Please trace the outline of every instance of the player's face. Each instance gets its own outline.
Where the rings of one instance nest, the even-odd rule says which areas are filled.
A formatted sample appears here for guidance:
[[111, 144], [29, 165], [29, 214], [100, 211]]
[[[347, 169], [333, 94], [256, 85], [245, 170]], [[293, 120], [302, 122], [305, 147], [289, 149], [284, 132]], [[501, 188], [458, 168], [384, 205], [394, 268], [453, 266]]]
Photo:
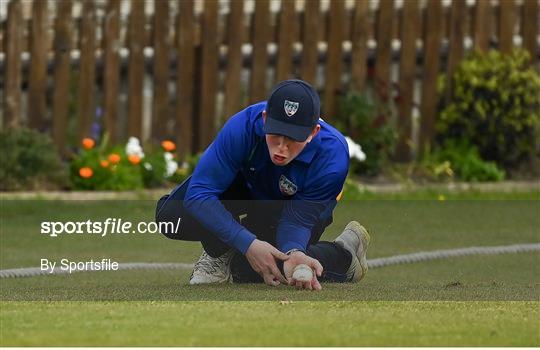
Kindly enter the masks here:
[[[282, 135], [266, 134], [266, 141], [269, 151], [270, 158], [275, 165], [282, 166], [286, 165], [299, 155], [306, 145], [317, 135], [320, 130], [320, 124], [317, 124], [313, 129], [309, 137], [304, 142], [299, 142]], [[263, 119], [266, 123], [266, 111], [263, 111]]]
[[298, 156], [307, 144], [308, 140], [302, 142], [298, 142], [285, 136], [281, 135], [277, 135], [267, 134], [266, 139], [271, 159], [274, 164], [280, 166], [284, 166], [291, 162], [296, 156]]

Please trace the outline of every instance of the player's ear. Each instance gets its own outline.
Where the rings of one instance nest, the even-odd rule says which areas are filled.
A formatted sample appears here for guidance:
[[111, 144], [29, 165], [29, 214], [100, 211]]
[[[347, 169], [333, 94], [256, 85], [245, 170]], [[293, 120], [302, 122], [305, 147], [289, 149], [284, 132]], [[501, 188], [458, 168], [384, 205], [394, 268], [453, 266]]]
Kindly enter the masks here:
[[263, 119], [263, 123], [267, 122], [266, 121], [266, 112], [267, 111], [263, 110], [262, 115]]
[[307, 139], [307, 143], [310, 143], [315, 136], [319, 133], [321, 126], [320, 128], [320, 124], [317, 124], [317, 125], [313, 127], [311, 134], [309, 135]]
[[311, 140], [312, 139], [319, 133], [321, 128], [320, 124], [317, 124], [313, 129], [310, 135]]

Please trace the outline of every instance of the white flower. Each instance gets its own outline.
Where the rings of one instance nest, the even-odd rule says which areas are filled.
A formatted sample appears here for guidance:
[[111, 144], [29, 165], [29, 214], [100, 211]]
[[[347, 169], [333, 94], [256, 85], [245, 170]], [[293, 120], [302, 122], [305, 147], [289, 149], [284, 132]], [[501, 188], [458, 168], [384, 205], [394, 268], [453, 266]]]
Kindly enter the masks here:
[[178, 163], [172, 159], [174, 158], [174, 157], [172, 153], [168, 152], [164, 152], [164, 156], [166, 164], [166, 168], [165, 177], [169, 177], [173, 175], [176, 171], [178, 167]]
[[168, 162], [166, 165], [166, 177], [170, 177], [171, 176], [176, 172], [177, 168], [178, 167], [176, 162], [172, 161], [173, 162]]
[[144, 168], [148, 171], [152, 171], [153, 168], [151, 164], [147, 162], [144, 162], [143, 164]]
[[135, 137], [130, 137], [126, 145], [125, 151], [127, 155], [128, 156], [135, 155], [142, 159], [145, 156], [141, 146], [140, 143], [139, 139]]
[[346, 140], [348, 145], [350, 158], [354, 158], [358, 160], [359, 161], [365, 161], [366, 157], [365, 153], [363, 152], [361, 147], [360, 145], [355, 143], [351, 138], [347, 137], [345, 137]]

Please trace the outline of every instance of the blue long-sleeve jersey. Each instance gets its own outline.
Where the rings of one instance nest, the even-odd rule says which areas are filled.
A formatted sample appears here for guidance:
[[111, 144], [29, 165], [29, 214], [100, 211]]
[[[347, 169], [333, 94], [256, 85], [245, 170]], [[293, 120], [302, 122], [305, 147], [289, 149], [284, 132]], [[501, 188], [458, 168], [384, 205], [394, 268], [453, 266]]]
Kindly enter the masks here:
[[276, 239], [278, 249], [284, 252], [294, 249], [306, 250], [311, 234], [311, 230], [316, 223], [330, 216], [336, 204], [336, 198], [342, 190], [349, 166], [349, 155], [346, 140], [339, 132], [323, 120], [319, 120], [321, 130], [296, 158], [285, 166], [276, 166], [271, 161], [263, 130], [263, 122], [262, 113], [266, 106], [266, 101], [250, 106], [229, 119], [211, 145], [206, 149], [192, 176], [184, 201], [184, 207], [206, 228], [217, 235], [221, 240], [245, 254], [256, 236], [234, 219], [232, 215], [217, 198], [226, 191], [240, 171], [246, 180], [252, 196], [256, 200], [286, 200], [277, 226]]

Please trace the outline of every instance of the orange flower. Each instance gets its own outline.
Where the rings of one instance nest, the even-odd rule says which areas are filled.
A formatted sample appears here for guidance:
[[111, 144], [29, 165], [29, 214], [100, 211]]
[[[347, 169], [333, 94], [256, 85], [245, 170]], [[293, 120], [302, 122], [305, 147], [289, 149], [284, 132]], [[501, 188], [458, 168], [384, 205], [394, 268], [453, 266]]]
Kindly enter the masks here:
[[91, 168], [87, 167], [81, 167], [79, 171], [79, 175], [83, 178], [89, 178], [93, 176], [93, 172]]
[[100, 163], [101, 167], [106, 168], [109, 166], [109, 161], [107, 160], [101, 160]]
[[141, 159], [139, 156], [135, 155], [131, 155], [129, 156], [128, 157], [128, 161], [134, 165], [136, 165], [140, 163]]
[[120, 155], [116, 154], [117, 153], [113, 153], [109, 155], [108, 159], [112, 164], [116, 164], [120, 162], [121, 158]]
[[93, 148], [95, 145], [95, 141], [91, 138], [83, 138], [82, 143], [81, 141], [83, 148], [84, 148], [88, 150]]
[[170, 152], [174, 151], [176, 148], [176, 147], [175, 143], [169, 140], [166, 140], [162, 142], [161, 145], [165, 151]]

